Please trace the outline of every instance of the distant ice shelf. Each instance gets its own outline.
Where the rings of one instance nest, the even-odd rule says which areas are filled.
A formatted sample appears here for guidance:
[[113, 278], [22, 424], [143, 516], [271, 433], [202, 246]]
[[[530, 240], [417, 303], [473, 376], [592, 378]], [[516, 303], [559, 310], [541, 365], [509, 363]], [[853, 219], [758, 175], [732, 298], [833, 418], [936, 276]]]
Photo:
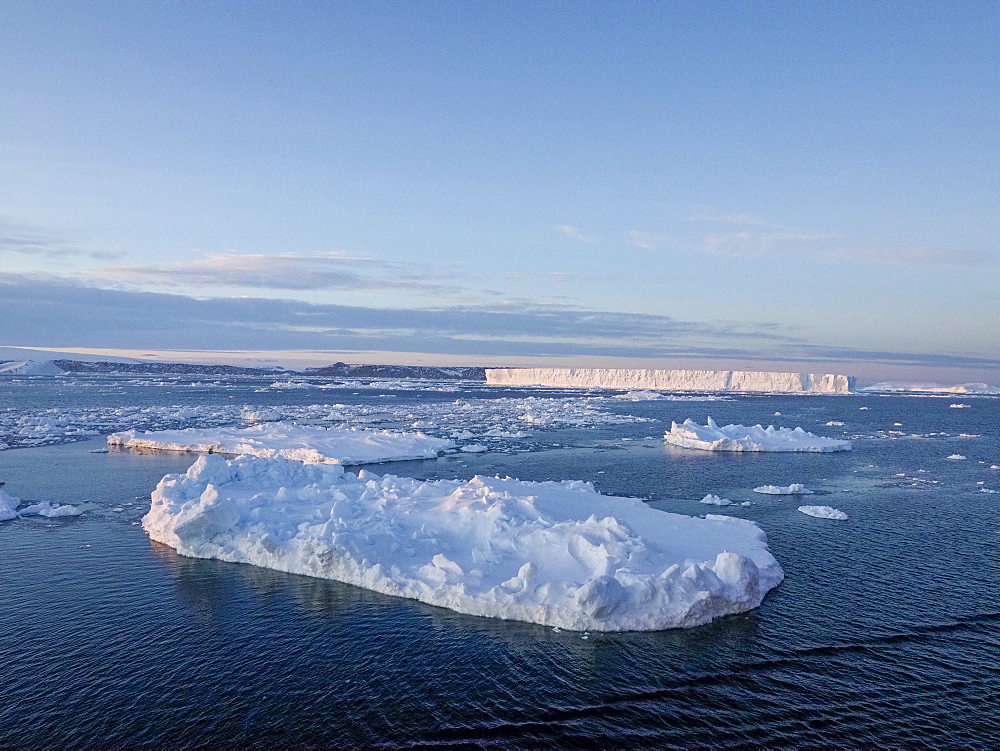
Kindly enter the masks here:
[[432, 458], [457, 445], [453, 441], [415, 433], [354, 429], [345, 427], [327, 427], [308, 426], [285, 422], [270, 422], [245, 428], [233, 427], [173, 430], [146, 432], [128, 431], [108, 435], [108, 446], [148, 450], [238, 455], [245, 454], [269, 458], [280, 458], [312, 463], [353, 464]]
[[854, 378], [847, 375], [768, 372], [690, 370], [530, 368], [486, 369], [486, 382], [493, 385], [598, 388], [626, 390], [647, 390], [723, 392], [793, 393], [848, 394], [853, 390]]
[[863, 392], [888, 393], [936, 394], [947, 395], [959, 394], [966, 395], [1000, 395], [1000, 389], [985, 383], [969, 383], [953, 385], [943, 385], [934, 383], [918, 382], [897, 382], [883, 382], [858, 389]]
[[347, 473], [340, 467], [243, 456], [232, 460], [210, 455], [200, 457], [185, 474], [165, 475], [153, 493], [151, 507], [141, 523], [151, 538], [189, 556], [237, 562], [339, 581], [473, 615], [530, 622], [564, 629], [604, 631], [653, 630], [701, 625], [723, 615], [751, 610], [784, 578], [781, 567], [768, 550], [765, 533], [753, 522], [725, 516], [692, 517], [655, 510], [639, 499], [605, 496], [583, 481], [532, 482], [476, 476], [469, 480], [421, 480], [367, 472]]
[[672, 421], [671, 428], [663, 437], [667, 443], [685, 448], [713, 451], [761, 452], [831, 452], [851, 450], [851, 441], [823, 437], [804, 431], [801, 427], [791, 428], [769, 426], [765, 428], [760, 425], [748, 426], [731, 424], [720, 428], [710, 416], [704, 426], [687, 419], [681, 424]]

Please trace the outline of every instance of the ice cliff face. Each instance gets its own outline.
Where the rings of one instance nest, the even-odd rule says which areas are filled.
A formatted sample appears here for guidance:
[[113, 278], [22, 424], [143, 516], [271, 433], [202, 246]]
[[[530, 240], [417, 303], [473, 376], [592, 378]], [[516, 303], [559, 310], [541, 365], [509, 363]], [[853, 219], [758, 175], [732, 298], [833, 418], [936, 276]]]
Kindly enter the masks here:
[[846, 375], [795, 373], [733, 371], [628, 369], [486, 369], [487, 384], [519, 386], [524, 385], [620, 389], [626, 390], [643, 389], [681, 391], [730, 391], [745, 392], [845, 394], [853, 392], [854, 378]]

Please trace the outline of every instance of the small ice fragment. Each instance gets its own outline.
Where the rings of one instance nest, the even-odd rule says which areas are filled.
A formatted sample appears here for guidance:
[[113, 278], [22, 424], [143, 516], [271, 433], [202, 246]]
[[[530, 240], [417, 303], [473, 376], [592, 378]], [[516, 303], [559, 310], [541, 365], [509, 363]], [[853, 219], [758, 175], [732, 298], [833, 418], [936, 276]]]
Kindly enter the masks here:
[[951, 460], [966, 460], [967, 458], [966, 456], [959, 454], [953, 454], [946, 457], [946, 459]]
[[76, 516], [82, 514], [82, 511], [76, 507], [71, 505], [62, 505], [45, 501], [42, 501], [31, 505], [19, 511], [22, 516], [37, 515], [49, 518], [68, 516]]
[[461, 452], [472, 453], [480, 453], [485, 452], [488, 450], [486, 445], [480, 444], [468, 444], [461, 447]]
[[734, 505], [733, 502], [718, 495], [712, 494], [708, 494], [698, 502], [710, 505], [725, 506]]
[[88, 453], [95, 454], [105, 454], [109, 453], [109, 449], [93, 449], [88, 452]]
[[951, 403], [950, 408], [969, 408], [972, 406], [971, 405], [960, 403], [955, 403], [957, 404], [952, 404]]
[[814, 491], [807, 488], [804, 484], [798, 483], [793, 483], [788, 486], [784, 486], [766, 485], [754, 488], [754, 492], [763, 494], [776, 495], [786, 495], [813, 494]]
[[798, 506], [798, 511], [817, 518], [822, 518], [838, 520], [845, 520], [849, 518], [846, 513], [829, 506], [809, 505]]

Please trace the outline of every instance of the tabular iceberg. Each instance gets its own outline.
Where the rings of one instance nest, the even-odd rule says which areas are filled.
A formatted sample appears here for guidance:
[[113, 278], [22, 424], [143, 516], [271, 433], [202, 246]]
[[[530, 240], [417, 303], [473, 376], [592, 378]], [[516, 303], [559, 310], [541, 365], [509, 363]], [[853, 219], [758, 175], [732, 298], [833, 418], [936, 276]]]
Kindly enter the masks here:
[[429, 437], [422, 433], [411, 433], [297, 425], [292, 423], [264, 423], [245, 428], [232, 427], [157, 431], [143, 433], [130, 431], [108, 435], [109, 446], [154, 450], [237, 455], [244, 454], [314, 463], [353, 464], [431, 458], [456, 445], [452, 440]]
[[427, 481], [365, 472], [345, 473], [342, 467], [243, 456], [231, 461], [212, 455], [200, 457], [185, 474], [165, 475], [152, 495], [152, 506], [141, 522], [149, 536], [185, 555], [251, 564], [294, 573], [332, 579], [474, 615], [511, 619], [575, 630], [654, 630], [702, 625], [719, 616], [753, 609], [784, 576], [767, 547], [765, 534], [753, 522], [724, 516], [689, 517], [655, 510], [638, 499], [601, 496], [589, 482], [531, 482], [494, 478]]
[[853, 390], [854, 378], [847, 375], [737, 371], [628, 369], [519, 368], [486, 369], [486, 383], [496, 385], [535, 385], [555, 387], [573, 387], [619, 389], [623, 390], [718, 391], [780, 393], [807, 393], [848, 394]]
[[711, 451], [772, 452], [830, 452], [851, 450], [851, 441], [823, 437], [804, 431], [800, 426], [793, 429], [756, 426], [730, 425], [719, 427], [710, 416], [705, 427], [688, 418], [680, 425], [672, 421], [671, 429], [663, 436], [666, 442], [680, 447]]

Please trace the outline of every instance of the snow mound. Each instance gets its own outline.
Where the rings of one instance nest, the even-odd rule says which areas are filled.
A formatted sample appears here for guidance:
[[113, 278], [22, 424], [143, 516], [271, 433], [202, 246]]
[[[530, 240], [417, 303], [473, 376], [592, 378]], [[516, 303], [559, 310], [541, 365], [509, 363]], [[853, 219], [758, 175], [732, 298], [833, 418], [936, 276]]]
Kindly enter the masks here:
[[815, 492], [807, 488], [804, 484], [798, 483], [793, 483], [788, 486], [764, 485], [753, 489], [755, 493], [774, 495], [797, 495], [812, 494]]
[[705, 427], [687, 418], [680, 426], [674, 421], [664, 437], [668, 443], [686, 448], [714, 451], [737, 451], [832, 452], [852, 449], [850, 441], [821, 437], [805, 431], [800, 426], [793, 429], [756, 426], [730, 425], [721, 428], [709, 417]]
[[20, 504], [20, 499], [12, 496], [0, 489], [0, 521], [4, 521], [14, 519], [19, 516], [17, 509]]
[[817, 518], [821, 518], [839, 520], [845, 520], [849, 518], [846, 513], [829, 506], [817, 505], [804, 505], [798, 507], [798, 511]]
[[64, 371], [60, 368], [51, 360], [45, 361], [32, 361], [14, 361], [0, 362], [0, 375], [64, 375]]
[[713, 515], [701, 519], [655, 510], [638, 499], [602, 496], [586, 481], [532, 482], [475, 476], [470, 480], [420, 480], [360, 471], [356, 476], [335, 465], [306, 464], [246, 456], [231, 460], [211, 455], [200, 457], [185, 474], [165, 475], [152, 495], [152, 506], [141, 522], [151, 538], [190, 556], [245, 563], [340, 581], [474, 615], [524, 621], [574, 630], [654, 630], [702, 625], [717, 617], [754, 608], [783, 578], [783, 571], [768, 550], [765, 535], [752, 521]]
[[38, 515], [51, 518], [58, 517], [82, 515], [82, 511], [77, 507], [70, 505], [62, 505], [43, 501], [28, 506], [19, 511], [21, 516]]
[[243, 428], [233, 427], [158, 431], [143, 433], [129, 431], [108, 435], [109, 446], [149, 450], [228, 454], [233, 455], [248, 454], [261, 457], [280, 458], [311, 463], [358, 464], [400, 460], [434, 458], [442, 451], [456, 447], [452, 440], [431, 437], [420, 433], [405, 433], [334, 427], [329, 428], [270, 422]]

